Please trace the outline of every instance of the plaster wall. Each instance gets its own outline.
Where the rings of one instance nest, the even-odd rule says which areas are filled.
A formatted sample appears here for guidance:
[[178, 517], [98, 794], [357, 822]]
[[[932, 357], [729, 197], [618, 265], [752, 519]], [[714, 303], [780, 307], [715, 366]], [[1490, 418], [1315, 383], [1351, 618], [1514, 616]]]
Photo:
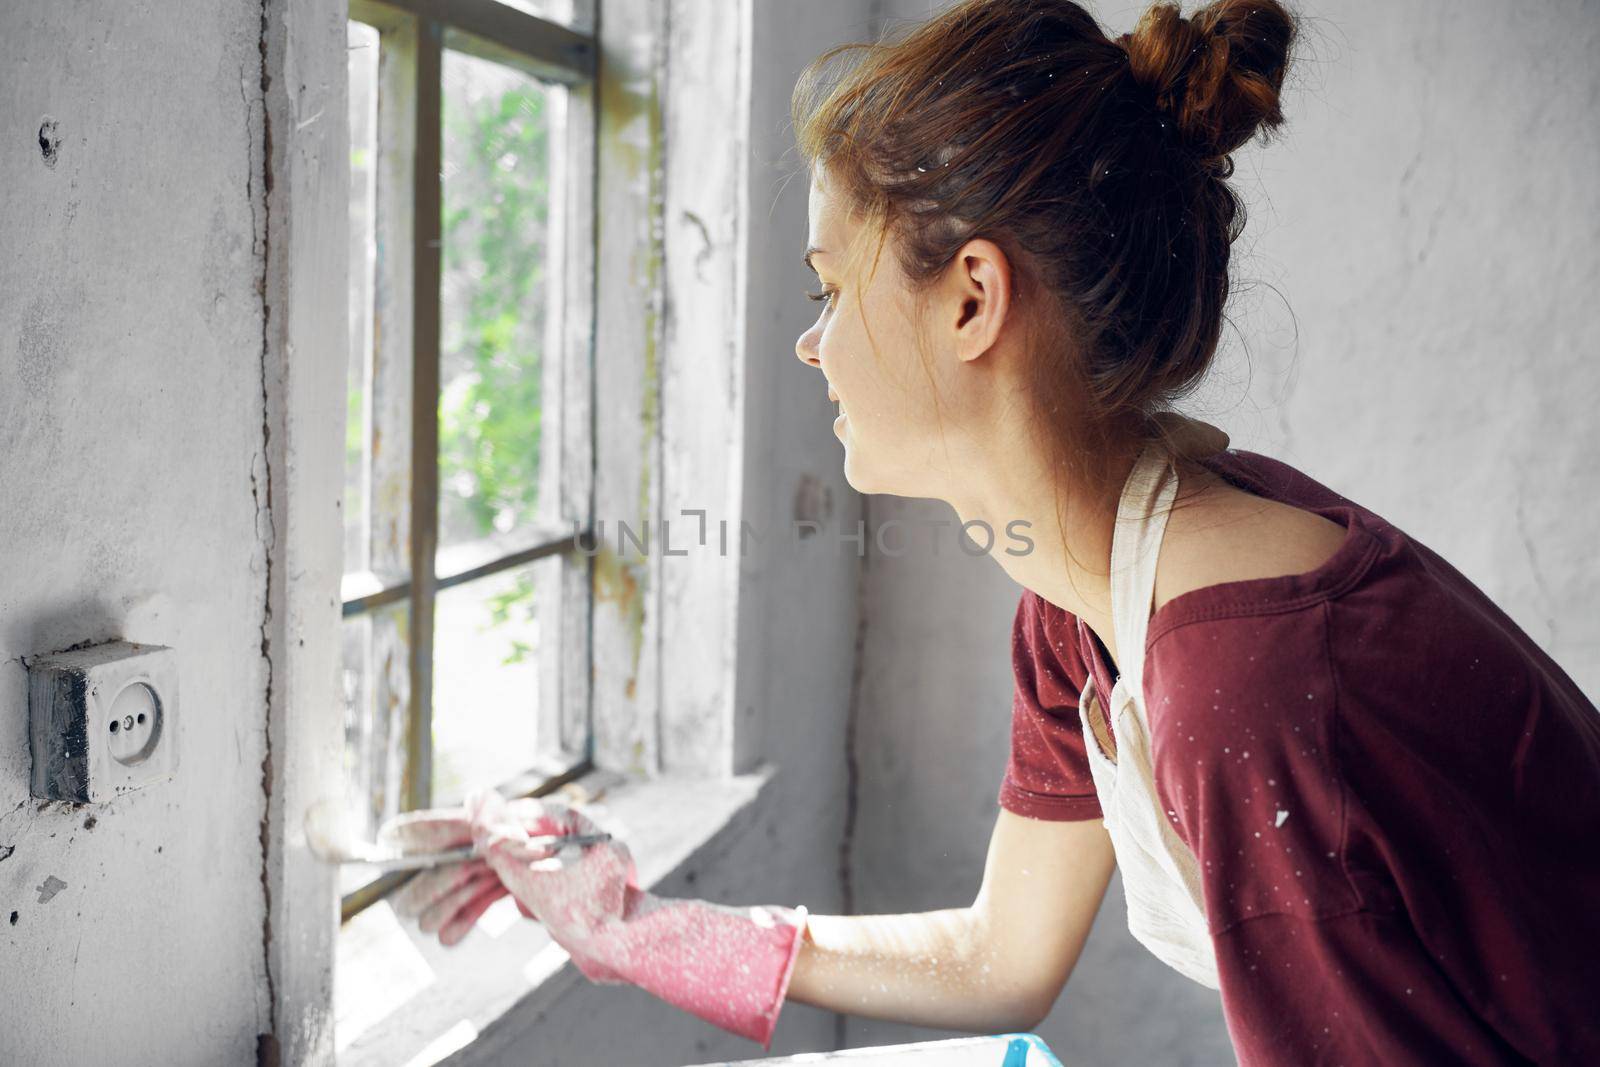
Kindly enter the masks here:
[[[1600, 329], [1589, 298], [1600, 275], [1600, 136], [1593, 120], [1600, 75], [1590, 60], [1600, 37], [1600, 8], [1575, 1], [1512, 9], [1479, 0], [1390, 4], [1367, 0], [1329, 0], [1309, 12], [1304, 54], [1286, 93], [1284, 138], [1237, 153], [1235, 183], [1251, 217], [1233, 253], [1236, 293], [1214, 379], [1187, 407], [1230, 432], [1235, 446], [1279, 457], [1382, 515], [1445, 556], [1498, 602], [1595, 700], [1600, 701], [1600, 570], [1593, 554], [1600, 513], [1597, 475]], [[925, 550], [867, 560], [859, 755], [861, 790], [853, 862], [861, 912], [918, 910], [969, 903], [979, 884], [1006, 751], [1010, 699], [1009, 628], [1019, 589], [994, 563], [959, 556]], [[1128, 935], [1120, 882], [1109, 891], [1082, 961], [1040, 1032], [1070, 1063], [1214, 1064], [1232, 1061], [1217, 995], [1167, 969]], [[950, 519], [944, 503], [871, 497], [871, 522]], [[941, 1032], [850, 1019], [850, 1046], [938, 1037]], [[1133, 29], [1140, 5], [1089, 4], [1112, 35]], [[921, 0], [879, 0], [878, 13], [892, 22], [944, 7]]]
[[[269, 1028], [271, 990], [266, 980], [262, 841], [266, 664], [263, 655], [266, 542], [264, 421], [260, 4], [0, 4], [0, 426], [0, 898], [0, 1060], [9, 1063], [254, 1062], [258, 1033]], [[179, 665], [176, 779], [99, 805], [79, 806], [30, 799], [25, 657], [118, 637], [175, 647]]]

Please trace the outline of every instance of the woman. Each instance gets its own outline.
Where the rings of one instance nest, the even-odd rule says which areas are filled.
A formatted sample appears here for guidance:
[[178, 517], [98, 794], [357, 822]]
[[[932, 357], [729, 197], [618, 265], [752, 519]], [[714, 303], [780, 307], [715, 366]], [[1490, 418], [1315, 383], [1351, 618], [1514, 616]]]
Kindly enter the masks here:
[[809, 252], [824, 306], [796, 353], [825, 376], [850, 483], [863, 492], [939, 498], [998, 533], [1025, 519], [1032, 550], [992, 553], [1024, 589], [1015, 619], [1012, 744], [982, 888], [971, 908], [893, 916], [830, 916], [657, 898], [638, 889], [625, 845], [596, 846], [565, 866], [527, 843], [527, 834], [593, 829], [579, 811], [482, 795], [467, 810], [410, 816], [393, 831], [412, 843], [476, 837], [489, 859], [414, 880], [399, 902], [452, 942], [508, 890], [597, 981], [629, 981], [765, 1045], [786, 997], [833, 1010], [965, 1030], [1028, 1029], [1046, 1014], [1073, 968], [1116, 863], [1123, 873], [1131, 932], [1178, 972], [1219, 991], [1241, 1063], [1600, 1063], [1600, 716], [1563, 671], [1470, 582], [1426, 546], [1283, 462], [1228, 448], [1225, 434], [1170, 412], [1201, 378], [1215, 352], [1241, 208], [1226, 184], [1232, 150], [1282, 122], [1279, 99], [1295, 23], [1274, 0], [1217, 0], [1188, 19], [1160, 4], [1115, 41], [1069, 0], [971, 1], [881, 45], [825, 89], [817, 60], [796, 91], [794, 119], [811, 174]]

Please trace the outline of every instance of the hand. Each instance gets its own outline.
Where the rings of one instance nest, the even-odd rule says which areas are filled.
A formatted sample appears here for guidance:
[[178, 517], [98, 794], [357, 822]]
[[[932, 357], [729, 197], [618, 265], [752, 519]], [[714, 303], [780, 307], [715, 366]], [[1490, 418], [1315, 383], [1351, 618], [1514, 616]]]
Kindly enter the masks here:
[[636, 867], [627, 846], [617, 837], [599, 844], [561, 848], [529, 844], [529, 836], [543, 833], [569, 835], [601, 833], [605, 830], [584, 812], [566, 805], [545, 824], [552, 827], [531, 829], [515, 809], [490, 790], [469, 796], [466, 806], [471, 818], [472, 838], [484, 860], [526, 914], [539, 920], [590, 981], [609, 983], [626, 981], [605, 962], [606, 934], [619, 930], [629, 901], [639, 895]]
[[[698, 900], [660, 897], [639, 888], [632, 856], [619, 837], [598, 845], [574, 846], [556, 856], [552, 849], [529, 845], [526, 831], [497, 795], [481, 794], [468, 801], [474, 841], [502, 882], [540, 921], [591, 981], [630, 983], [717, 1026], [769, 1047], [807, 925], [807, 909], [770, 906], [735, 907]], [[601, 828], [581, 812], [569, 809], [562, 819], [562, 833], [593, 832]]]
[[[418, 872], [388, 899], [394, 911], [403, 918], [417, 918], [423, 933], [437, 933], [441, 944], [450, 947], [462, 940], [488, 908], [509, 891], [484, 859], [475, 858]], [[385, 822], [376, 835], [379, 846], [401, 853], [433, 852], [470, 845], [473, 841], [470, 816], [466, 806], [408, 811]], [[560, 833], [568, 804], [557, 798], [521, 798], [503, 803], [505, 816], [522, 824], [529, 835]], [[528, 918], [537, 918], [521, 900], [516, 901], [520, 912]]]

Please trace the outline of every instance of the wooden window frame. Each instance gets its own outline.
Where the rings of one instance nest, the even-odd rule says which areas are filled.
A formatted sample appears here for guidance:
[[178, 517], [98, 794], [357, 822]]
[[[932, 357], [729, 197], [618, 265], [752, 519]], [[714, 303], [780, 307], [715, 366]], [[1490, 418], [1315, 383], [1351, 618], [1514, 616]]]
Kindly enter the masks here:
[[[432, 682], [435, 600], [443, 590], [556, 555], [566, 558], [551, 605], [556, 638], [559, 676], [540, 685], [538, 745], [527, 770], [497, 787], [507, 796], [544, 795], [594, 769], [590, 648], [594, 496], [593, 385], [594, 381], [598, 0], [590, 28], [581, 32], [491, 0], [349, 0], [349, 19], [375, 27], [380, 36], [378, 144], [379, 208], [373, 221], [382, 246], [411, 252], [378, 263], [376, 315], [384, 327], [374, 348], [373, 415], [406, 432], [410, 448], [389, 447], [374, 465], [373, 481], [405, 486], [404, 506], [386, 515], [392, 567], [346, 574], [340, 592], [345, 620], [394, 604], [410, 604], [400, 809], [427, 808], [432, 802]], [[489, 60], [566, 88], [564, 139], [551, 190], [551, 312], [560, 319], [556, 352], [546, 352], [544, 404], [557, 454], [554, 490], [561, 519], [556, 525], [533, 527], [520, 548], [438, 572], [438, 441], [442, 258], [442, 68], [445, 49]], [[343, 921], [401, 885], [410, 874], [393, 871], [341, 896]]]

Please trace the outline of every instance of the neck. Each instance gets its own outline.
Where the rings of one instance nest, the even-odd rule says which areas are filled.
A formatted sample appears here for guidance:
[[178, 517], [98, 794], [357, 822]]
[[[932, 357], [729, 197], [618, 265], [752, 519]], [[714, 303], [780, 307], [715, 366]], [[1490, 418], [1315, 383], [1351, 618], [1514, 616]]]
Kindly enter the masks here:
[[[1017, 583], [1083, 620], [1114, 655], [1116, 650], [1111, 615], [1109, 574], [1113, 527], [1121, 488], [1136, 459], [1131, 455], [1117, 459], [1113, 467], [1115, 489], [1097, 499], [1080, 487], [1053, 483], [1048, 462], [1035, 449], [1014, 438], [984, 451], [961, 487], [963, 491], [946, 497], [963, 523], [982, 521], [993, 532], [991, 555]], [[1057, 491], [1065, 508], [1064, 524], [1054, 511]]]

